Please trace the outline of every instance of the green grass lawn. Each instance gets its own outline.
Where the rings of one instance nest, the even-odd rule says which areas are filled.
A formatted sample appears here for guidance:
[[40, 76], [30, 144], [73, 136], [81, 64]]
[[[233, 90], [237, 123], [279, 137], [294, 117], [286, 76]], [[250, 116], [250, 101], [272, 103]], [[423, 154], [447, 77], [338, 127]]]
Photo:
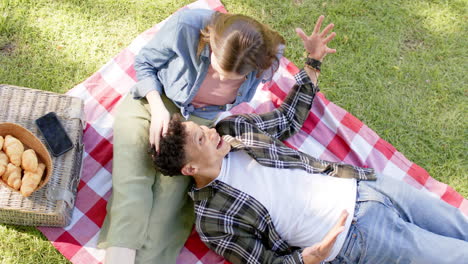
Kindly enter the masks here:
[[[398, 0], [361, 1], [353, 0], [331, 1], [314, 0], [225, 0], [227, 11], [249, 15], [269, 25], [283, 35], [287, 41], [286, 56], [298, 65], [302, 65], [303, 48], [293, 29], [300, 26], [309, 34], [319, 14], [326, 15], [325, 23], [334, 22], [337, 36], [330, 46], [339, 51], [327, 57], [322, 68], [321, 89], [328, 98], [359, 118], [412, 161], [422, 166], [436, 179], [449, 184], [464, 196], [468, 197], [467, 150], [467, 101], [468, 5], [466, 0], [439, 1], [419, 0], [408, 1]], [[0, 0], [0, 83], [10, 84], [63, 93], [87, 78], [132, 41], [138, 34], [154, 25], [190, 1], [184, 0], [120, 0]], [[0, 224], [0, 263], [68, 263], [35, 228]]]

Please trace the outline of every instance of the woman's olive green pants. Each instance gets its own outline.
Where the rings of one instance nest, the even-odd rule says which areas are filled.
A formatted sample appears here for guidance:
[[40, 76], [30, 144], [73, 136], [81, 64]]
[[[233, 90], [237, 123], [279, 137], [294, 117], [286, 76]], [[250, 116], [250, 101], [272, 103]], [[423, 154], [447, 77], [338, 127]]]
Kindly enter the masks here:
[[[163, 175], [153, 167], [152, 161], [148, 153], [149, 143], [149, 130], [151, 117], [149, 104], [145, 99], [137, 100], [128, 95], [122, 101], [117, 110], [114, 125], [113, 147], [112, 194], [107, 205], [107, 214], [99, 238], [99, 248], [106, 248], [111, 246], [137, 249], [136, 263], [155, 263], [167, 264], [174, 263], [191, 231], [194, 221], [193, 204], [187, 193], [192, 178], [184, 176], [167, 177]], [[163, 101], [171, 115], [180, 110], [164, 96]], [[192, 116], [190, 120], [202, 125], [208, 125], [213, 121]]]

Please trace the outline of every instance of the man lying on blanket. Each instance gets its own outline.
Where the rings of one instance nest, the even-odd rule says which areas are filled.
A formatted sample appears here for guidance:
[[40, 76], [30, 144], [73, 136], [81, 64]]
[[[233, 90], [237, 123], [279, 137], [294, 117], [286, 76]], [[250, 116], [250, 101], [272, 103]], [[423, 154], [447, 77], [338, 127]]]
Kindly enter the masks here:
[[318, 263], [325, 260], [335, 263], [455, 263], [468, 259], [468, 220], [455, 208], [389, 176], [378, 175], [371, 169], [319, 160], [299, 151], [287, 147], [282, 141], [290, 137], [300, 129], [308, 114], [318, 87], [319, 63], [327, 53], [334, 52], [325, 45], [333, 38], [334, 34], [327, 36], [316, 26], [312, 35], [299, 34], [303, 39], [310, 58], [302, 71], [295, 76], [297, 82], [279, 108], [264, 114], [249, 114], [232, 116], [222, 120], [213, 128], [198, 125], [192, 122], [181, 122], [179, 117], [173, 117], [166, 135], [160, 143], [160, 151], [152, 153], [155, 164], [165, 175], [185, 175], [193, 177], [195, 184], [189, 194], [195, 202], [196, 228], [201, 238], [210, 248], [233, 263]]

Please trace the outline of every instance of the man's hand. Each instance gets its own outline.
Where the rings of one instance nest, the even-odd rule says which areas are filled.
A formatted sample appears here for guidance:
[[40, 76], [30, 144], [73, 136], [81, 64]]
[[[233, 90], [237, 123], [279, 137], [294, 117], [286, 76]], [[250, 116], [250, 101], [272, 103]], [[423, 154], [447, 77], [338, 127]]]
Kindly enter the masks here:
[[321, 242], [317, 243], [310, 247], [305, 248], [302, 253], [303, 260], [305, 264], [314, 264], [319, 263], [327, 258], [336, 240], [338, 235], [344, 230], [345, 226], [346, 220], [349, 214], [346, 210], [343, 210], [341, 214], [339, 219], [336, 224], [326, 235]]
[[315, 26], [313, 33], [308, 37], [301, 28], [296, 28], [296, 33], [303, 41], [304, 46], [306, 50], [309, 54], [309, 57], [317, 60], [322, 61], [325, 56], [329, 53], [335, 53], [337, 49], [332, 49], [327, 47], [328, 42], [330, 42], [337, 34], [333, 32], [327, 36], [327, 35], [334, 26], [334, 24], [329, 24], [320, 34], [320, 31], [324, 17], [322, 14], [318, 19]]

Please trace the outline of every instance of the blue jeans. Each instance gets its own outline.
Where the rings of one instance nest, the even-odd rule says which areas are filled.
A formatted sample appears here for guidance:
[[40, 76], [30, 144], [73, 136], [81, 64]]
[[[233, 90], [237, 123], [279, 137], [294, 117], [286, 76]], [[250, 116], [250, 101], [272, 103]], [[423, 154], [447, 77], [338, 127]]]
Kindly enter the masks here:
[[331, 263], [370, 263], [375, 264], [386, 263], [419, 263], [423, 264], [434, 263], [468, 263], [468, 219], [457, 209], [446, 203], [389, 176], [379, 175], [378, 180], [374, 182], [358, 181], [357, 202], [353, 220], [349, 232], [341, 250], [338, 255]]

